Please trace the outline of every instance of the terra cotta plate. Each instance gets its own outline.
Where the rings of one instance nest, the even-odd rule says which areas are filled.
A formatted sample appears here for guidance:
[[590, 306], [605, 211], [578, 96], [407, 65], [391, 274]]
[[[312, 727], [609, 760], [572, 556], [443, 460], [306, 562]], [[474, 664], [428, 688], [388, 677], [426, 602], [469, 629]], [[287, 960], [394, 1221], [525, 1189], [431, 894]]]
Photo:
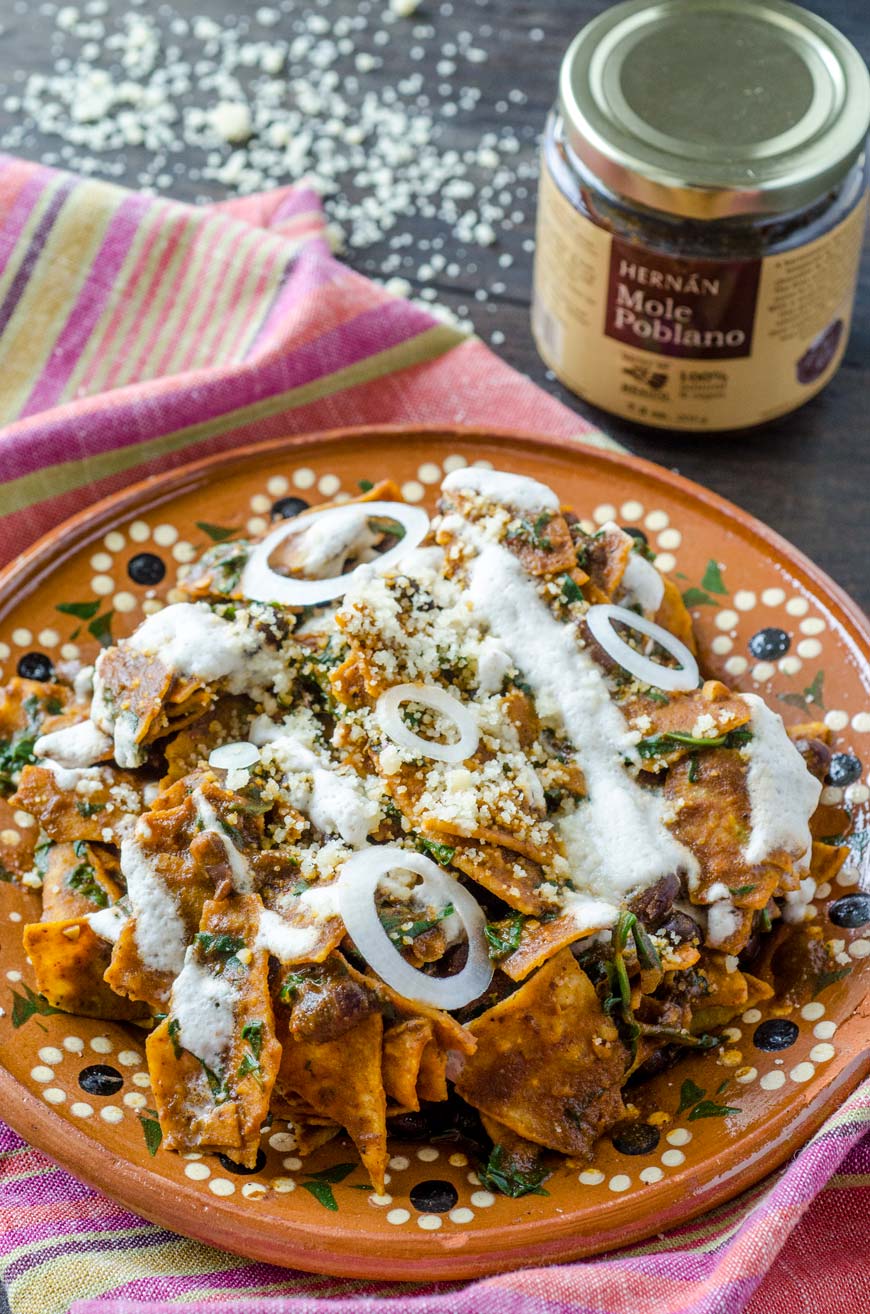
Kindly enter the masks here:
[[[3, 1115], [19, 1132], [76, 1174], [158, 1223], [250, 1257], [327, 1273], [389, 1279], [458, 1278], [579, 1256], [640, 1240], [725, 1201], [786, 1160], [869, 1069], [870, 899], [850, 902], [869, 922], [848, 928], [825, 922], [825, 935], [839, 940], [840, 974], [802, 1008], [751, 1010], [726, 1033], [721, 1049], [686, 1060], [633, 1095], [641, 1116], [631, 1141], [600, 1142], [592, 1163], [561, 1167], [546, 1184], [547, 1193], [511, 1200], [482, 1190], [461, 1144], [438, 1138], [392, 1144], [388, 1196], [372, 1195], [351, 1145], [339, 1138], [302, 1164], [282, 1123], [265, 1133], [260, 1166], [243, 1174], [218, 1157], [148, 1151], [154, 1140], [142, 1033], [129, 1027], [44, 1011], [21, 946], [21, 924], [39, 917], [39, 896], [8, 883], [0, 884], [0, 1092]], [[91, 507], [41, 540], [0, 578], [0, 663], [8, 677], [30, 653], [57, 661], [94, 655], [101, 630], [120, 636], [137, 626], [156, 591], [173, 599], [176, 571], [225, 527], [262, 531], [279, 499], [298, 496], [314, 503], [355, 491], [359, 480], [393, 476], [408, 499], [432, 506], [443, 471], [478, 460], [541, 479], [592, 523], [612, 519], [646, 533], [659, 563], [689, 593], [707, 673], [766, 696], [789, 721], [825, 718], [849, 783], [827, 790], [832, 833], [841, 827], [843, 806], [853, 812], [853, 860], [832, 889], [820, 888], [819, 911], [870, 884], [867, 769], [870, 764], [870, 625], [838, 587], [781, 538], [713, 494], [650, 463], [560, 440], [458, 429], [379, 428], [289, 439], [215, 457], [139, 484]], [[29, 818], [0, 801], [0, 832], [18, 843]], [[80, 603], [81, 617], [58, 610], [59, 603]], [[710, 1105], [734, 1111], [704, 1116]]]

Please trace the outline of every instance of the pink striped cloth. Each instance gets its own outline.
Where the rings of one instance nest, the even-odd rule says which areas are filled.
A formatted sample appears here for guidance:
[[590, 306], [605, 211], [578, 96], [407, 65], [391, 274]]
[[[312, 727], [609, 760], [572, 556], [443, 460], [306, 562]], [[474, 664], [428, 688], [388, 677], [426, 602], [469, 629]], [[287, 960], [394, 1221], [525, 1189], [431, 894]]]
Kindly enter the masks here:
[[[0, 562], [81, 506], [136, 479], [242, 443], [349, 424], [403, 421], [510, 425], [605, 444], [610, 441], [500, 362], [485, 347], [360, 277], [329, 255], [319, 201], [309, 190], [289, 189], [199, 210], [0, 157], [0, 425]], [[870, 1308], [865, 1232], [870, 1198], [870, 1082], [854, 1094], [785, 1171], [698, 1221], [627, 1251], [572, 1265], [514, 1273], [476, 1283], [409, 1287], [332, 1279], [251, 1263], [157, 1228], [74, 1179], [0, 1123], [0, 1232], [1, 1314], [166, 1314], [181, 1307], [202, 1314], [679, 1314], [855, 1314]]]

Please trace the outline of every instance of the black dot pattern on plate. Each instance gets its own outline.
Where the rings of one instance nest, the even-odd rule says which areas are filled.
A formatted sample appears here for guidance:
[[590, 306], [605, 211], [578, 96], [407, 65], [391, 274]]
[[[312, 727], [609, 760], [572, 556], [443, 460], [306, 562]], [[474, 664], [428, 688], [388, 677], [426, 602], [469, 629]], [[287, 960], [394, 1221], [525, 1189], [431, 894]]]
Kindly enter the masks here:
[[303, 511], [308, 509], [309, 505], [304, 499], [288, 496], [279, 499], [273, 503], [271, 510], [272, 519], [287, 519], [295, 517]]
[[835, 901], [828, 909], [828, 917], [831, 922], [840, 927], [850, 929], [860, 928], [870, 922], [870, 894], [862, 893], [854, 893], [842, 897]]
[[50, 658], [41, 652], [34, 651], [24, 654], [17, 663], [17, 674], [23, 678], [43, 682], [52, 681], [54, 674], [54, 669]]
[[116, 1094], [121, 1088], [123, 1084], [123, 1076], [117, 1069], [109, 1065], [101, 1064], [95, 1064], [84, 1068], [79, 1075], [79, 1084], [83, 1090], [92, 1095], [106, 1097]]
[[162, 559], [154, 553], [142, 552], [135, 555], [128, 561], [127, 572], [129, 576], [135, 583], [145, 586], [152, 586], [161, 582], [166, 572], [166, 567]]
[[447, 1212], [456, 1205], [458, 1198], [458, 1193], [454, 1186], [448, 1181], [439, 1179], [432, 1179], [418, 1183], [412, 1187], [409, 1194], [410, 1200], [415, 1209], [422, 1213], [440, 1213]]
[[750, 638], [748, 645], [750, 652], [757, 658], [765, 660], [774, 660], [786, 654], [791, 644], [791, 638], [784, 630], [774, 627], [769, 627], [758, 631]]
[[796, 1023], [788, 1019], [769, 1019], [759, 1024], [753, 1035], [753, 1042], [756, 1048], [768, 1052], [772, 1052], [786, 1049], [792, 1046], [798, 1038], [799, 1028]]
[[262, 1148], [258, 1150], [256, 1161], [254, 1167], [247, 1167], [237, 1163], [227, 1156], [221, 1153], [216, 1156], [225, 1170], [237, 1175], [254, 1175], [262, 1170], [266, 1162], [266, 1156]]
[[862, 772], [862, 763], [857, 757], [848, 753], [836, 753], [831, 757], [827, 777], [827, 783], [834, 786], [846, 786], [859, 779]]
[[633, 1123], [625, 1126], [611, 1133], [611, 1141], [615, 1149], [622, 1154], [631, 1155], [643, 1155], [653, 1153], [658, 1146], [660, 1139], [660, 1133], [657, 1127], [644, 1123]]
[[623, 531], [632, 537], [639, 540], [648, 546], [648, 538], [645, 532], [640, 528], [628, 526], [622, 526]]

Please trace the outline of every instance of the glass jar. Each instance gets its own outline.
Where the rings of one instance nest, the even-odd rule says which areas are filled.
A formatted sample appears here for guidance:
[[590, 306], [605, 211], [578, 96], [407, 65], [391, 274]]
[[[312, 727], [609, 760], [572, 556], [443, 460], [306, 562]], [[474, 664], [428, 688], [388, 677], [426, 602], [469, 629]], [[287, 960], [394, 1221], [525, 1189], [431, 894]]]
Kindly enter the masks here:
[[608, 10], [581, 32], [563, 59], [558, 104], [549, 117], [543, 145], [532, 322], [539, 353], [561, 380], [581, 397], [624, 417], [659, 427], [696, 431], [744, 428], [790, 412], [820, 390], [837, 371], [847, 342], [865, 219], [867, 186], [865, 142], [870, 115], [870, 76], [855, 49], [825, 21], [781, 0], [632, 0]]

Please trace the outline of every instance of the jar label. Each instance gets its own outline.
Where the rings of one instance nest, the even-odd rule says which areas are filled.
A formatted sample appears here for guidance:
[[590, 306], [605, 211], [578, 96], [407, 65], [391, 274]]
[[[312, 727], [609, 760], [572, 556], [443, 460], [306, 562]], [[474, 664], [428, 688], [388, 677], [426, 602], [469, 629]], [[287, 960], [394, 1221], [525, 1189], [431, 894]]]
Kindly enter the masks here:
[[787, 413], [818, 392], [835, 372], [846, 347], [866, 210], [866, 197], [838, 225], [809, 243], [764, 258], [702, 259], [661, 251], [612, 234], [583, 215], [561, 192], [544, 163], [539, 203], [532, 327], [541, 355], [566, 385], [582, 397], [617, 414], [649, 424], [696, 431], [745, 427]]

